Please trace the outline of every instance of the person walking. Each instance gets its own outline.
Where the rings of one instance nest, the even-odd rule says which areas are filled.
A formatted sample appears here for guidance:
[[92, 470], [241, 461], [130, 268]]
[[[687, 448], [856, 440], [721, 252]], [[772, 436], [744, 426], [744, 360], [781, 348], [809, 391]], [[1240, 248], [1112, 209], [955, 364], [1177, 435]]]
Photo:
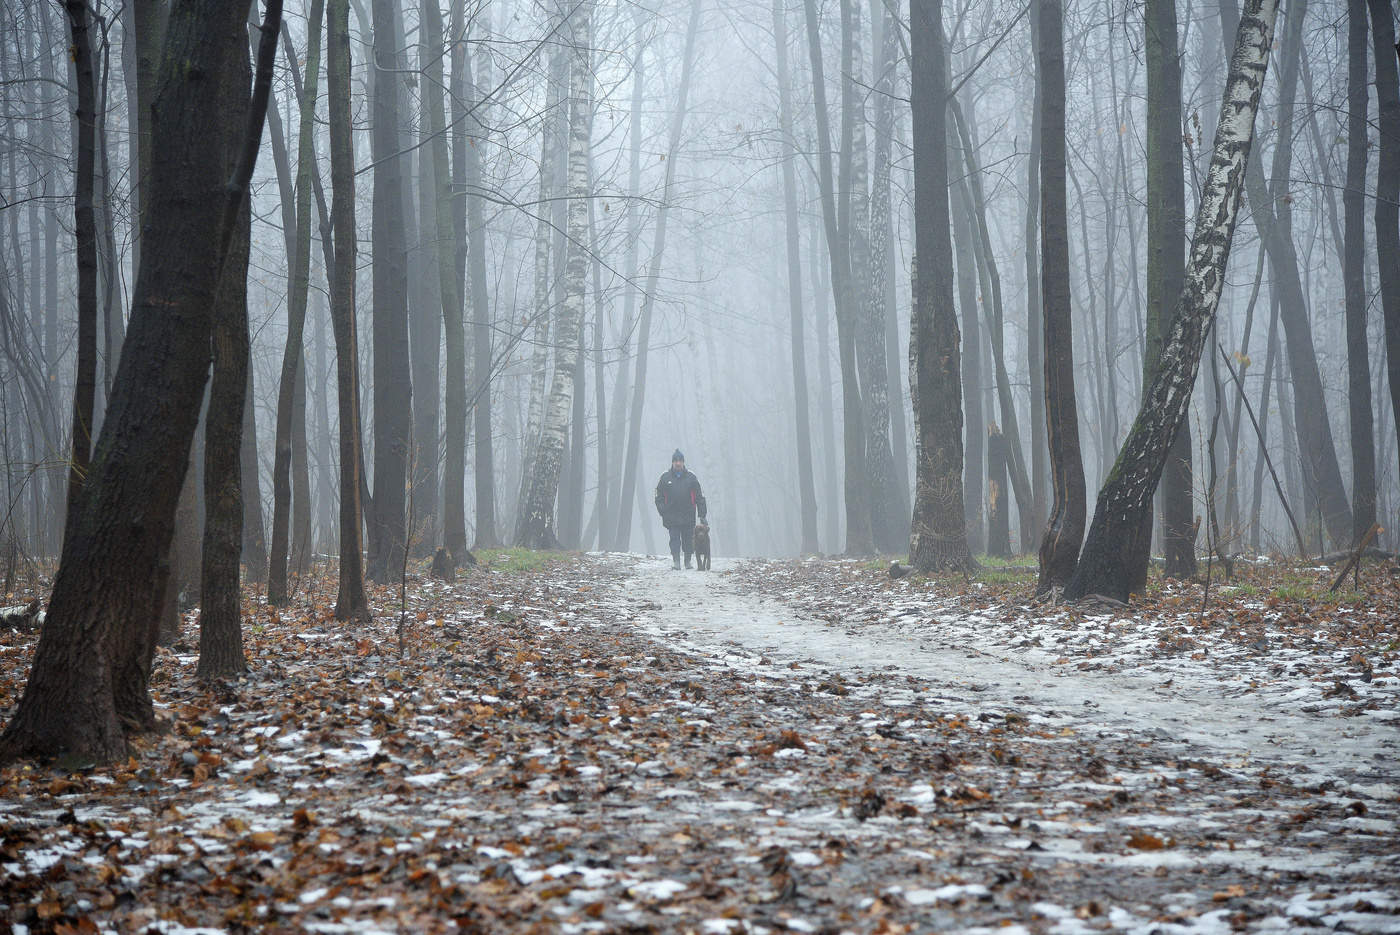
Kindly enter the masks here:
[[694, 548], [694, 533], [698, 514], [699, 520], [705, 523], [707, 510], [706, 502], [696, 475], [686, 469], [684, 454], [678, 448], [673, 452], [671, 468], [662, 475], [656, 487], [655, 504], [669, 535], [674, 570], [682, 569], [682, 552], [684, 556], [684, 568], [691, 568]]

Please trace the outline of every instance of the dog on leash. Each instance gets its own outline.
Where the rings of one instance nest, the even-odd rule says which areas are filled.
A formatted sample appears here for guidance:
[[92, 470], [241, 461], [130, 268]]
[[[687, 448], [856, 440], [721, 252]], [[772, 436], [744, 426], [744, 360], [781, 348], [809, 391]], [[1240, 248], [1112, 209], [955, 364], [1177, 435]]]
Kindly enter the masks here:
[[710, 570], [711, 564], [710, 526], [703, 522], [696, 525], [694, 531], [694, 551], [697, 570]]

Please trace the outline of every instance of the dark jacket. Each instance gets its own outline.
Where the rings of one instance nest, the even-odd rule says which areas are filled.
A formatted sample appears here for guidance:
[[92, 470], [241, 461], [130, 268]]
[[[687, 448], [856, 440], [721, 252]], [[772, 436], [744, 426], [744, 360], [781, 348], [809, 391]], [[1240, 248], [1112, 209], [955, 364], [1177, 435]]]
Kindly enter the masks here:
[[697, 476], [685, 469], [678, 475], [672, 470], [667, 470], [661, 477], [656, 487], [655, 504], [665, 527], [682, 526], [693, 526], [696, 522], [697, 510], [701, 521], [706, 517], [706, 503]]

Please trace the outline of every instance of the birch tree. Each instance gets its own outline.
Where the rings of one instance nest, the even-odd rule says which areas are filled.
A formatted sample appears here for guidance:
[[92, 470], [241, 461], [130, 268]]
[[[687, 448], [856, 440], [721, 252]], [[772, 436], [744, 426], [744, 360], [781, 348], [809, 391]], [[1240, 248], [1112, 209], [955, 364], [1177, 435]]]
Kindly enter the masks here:
[[570, 18], [571, 51], [568, 161], [566, 179], [568, 256], [564, 276], [564, 296], [554, 323], [554, 367], [525, 508], [518, 520], [516, 542], [530, 548], [559, 548], [555, 522], [555, 506], [573, 398], [575, 369], [586, 297], [588, 225], [588, 153], [591, 131], [593, 74], [590, 65], [590, 49], [592, 0], [583, 0]]
[[1101, 491], [1074, 577], [1064, 591], [1070, 599], [1097, 592], [1126, 602], [1135, 576], [1129, 546], [1150, 505], [1173, 439], [1185, 417], [1205, 343], [1218, 307], [1240, 203], [1278, 7], [1277, 0], [1248, 0], [1237, 31], [1210, 167], [1203, 184], [1180, 304], [1163, 347], [1159, 369], [1145, 389], [1139, 412]]

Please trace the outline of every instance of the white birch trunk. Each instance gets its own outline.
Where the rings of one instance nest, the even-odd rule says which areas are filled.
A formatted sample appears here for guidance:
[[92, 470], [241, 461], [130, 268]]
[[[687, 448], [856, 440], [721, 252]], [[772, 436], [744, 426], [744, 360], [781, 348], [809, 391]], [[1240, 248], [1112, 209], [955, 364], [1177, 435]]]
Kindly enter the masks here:
[[1157, 373], [1146, 389], [1138, 416], [1098, 497], [1094, 516], [1075, 575], [1064, 592], [1069, 599], [1096, 592], [1127, 601], [1128, 597], [1127, 545], [1150, 503], [1178, 427], [1185, 418], [1202, 351], [1218, 308], [1240, 203], [1279, 0], [1248, 0], [1240, 22], [1212, 157], [1195, 223], [1180, 307], [1167, 335]]
[[570, 74], [569, 139], [566, 181], [568, 257], [564, 275], [564, 297], [557, 314], [554, 338], [555, 353], [551, 387], [544, 414], [525, 507], [519, 519], [517, 541], [523, 546], [537, 548], [558, 548], [554, 509], [573, 399], [574, 372], [579, 354], [578, 342], [584, 310], [588, 262], [588, 155], [590, 142], [593, 76], [590, 57], [591, 0], [584, 0], [571, 17], [572, 53], [573, 59]]

